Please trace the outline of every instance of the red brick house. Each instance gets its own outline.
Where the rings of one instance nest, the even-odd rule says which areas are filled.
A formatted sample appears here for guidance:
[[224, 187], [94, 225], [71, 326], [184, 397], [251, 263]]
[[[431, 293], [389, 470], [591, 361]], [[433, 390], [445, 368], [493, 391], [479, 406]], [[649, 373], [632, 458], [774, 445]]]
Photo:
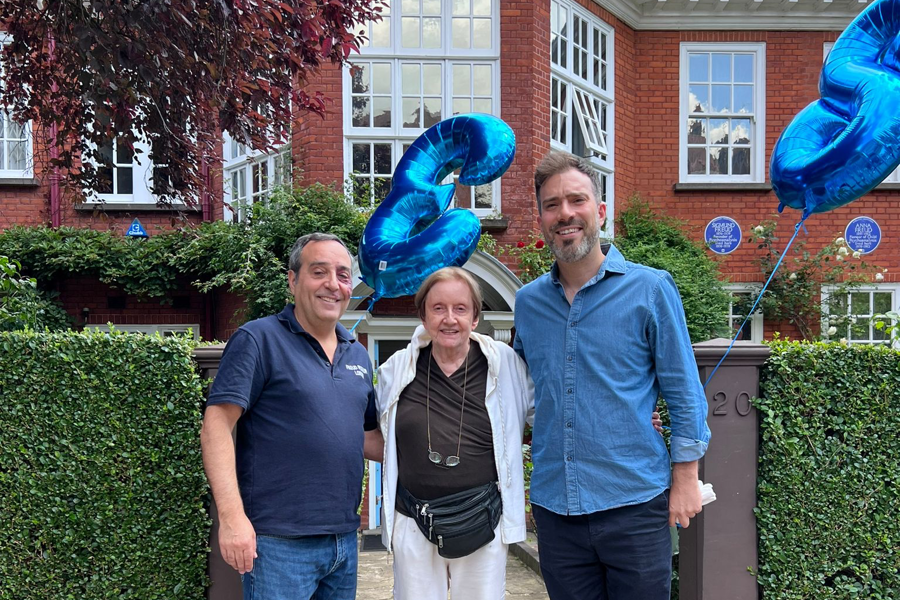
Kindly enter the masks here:
[[[691, 222], [701, 233], [710, 220], [721, 215], [735, 219], [743, 234], [741, 246], [723, 259], [722, 270], [734, 290], [750, 294], [762, 284], [747, 237], [751, 227], [772, 216], [778, 204], [767, 176], [774, 141], [795, 114], [818, 96], [817, 82], [823, 57], [840, 32], [868, 4], [863, 0], [395, 0], [381, 22], [368, 25], [369, 44], [353, 60], [357, 70], [326, 68], [311, 86], [331, 99], [326, 116], [297, 115], [289, 149], [272, 156], [251, 156], [242, 145], [224, 139], [222, 168], [211, 168], [204, 200], [198, 208], [158, 209], [146, 186], [153, 166], [136, 164], [130, 154], [111, 147], [114, 186], [94, 193], [92, 201], [75, 207], [35, 157], [47, 133], [34, 123], [22, 128], [7, 121], [0, 133], [0, 229], [15, 224], [45, 224], [125, 230], [136, 216], [150, 233], [180, 220], [241, 219], [228, 205], [262, 200], [271, 187], [284, 181], [287, 164], [307, 182], [367, 183], [373, 205], [387, 193], [390, 174], [407, 145], [432, 124], [459, 112], [488, 112], [503, 118], [517, 134], [517, 157], [502, 181], [475, 189], [459, 189], [457, 202], [485, 219], [485, 226], [502, 244], [527, 239], [537, 228], [531, 175], [536, 164], [551, 147], [589, 156], [601, 175], [609, 213], [635, 192], [666, 212]], [[141, 306], [90, 281], [69, 280], [61, 291], [67, 309], [88, 324], [116, 323], [122, 329], [169, 331], [191, 326], [204, 337], [224, 339], [234, 326], [228, 322], [238, 300], [196, 293], [187, 285], [172, 307]], [[882, 242], [867, 258], [888, 271], [859, 292], [850, 302], [860, 317], [900, 306], [900, 177], [896, 172], [873, 193], [844, 208], [808, 219], [808, 246], [813, 252], [841, 234], [853, 218], [867, 215], [880, 225]], [[417, 323], [407, 301], [382, 300], [371, 315], [352, 305], [344, 324], [351, 325], [362, 319], [357, 331], [377, 363], [406, 341]], [[484, 283], [486, 311], [479, 328], [501, 340], [509, 340], [517, 279], [509, 266], [480, 253], [467, 266]], [[779, 218], [778, 232], [786, 239], [799, 215], [789, 210]], [[752, 339], [785, 327], [755, 317]], [[878, 336], [871, 330], [850, 341], [871, 342]]]

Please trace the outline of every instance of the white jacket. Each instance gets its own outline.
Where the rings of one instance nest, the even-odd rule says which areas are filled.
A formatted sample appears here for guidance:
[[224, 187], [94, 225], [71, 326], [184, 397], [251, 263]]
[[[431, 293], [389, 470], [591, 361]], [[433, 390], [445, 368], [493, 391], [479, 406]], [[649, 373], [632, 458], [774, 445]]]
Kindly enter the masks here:
[[[492, 428], [494, 454], [502, 501], [501, 542], [509, 544], [524, 540], [526, 536], [522, 440], [526, 420], [532, 418], [534, 403], [534, 387], [526, 366], [511, 347], [484, 335], [472, 332], [469, 338], [479, 345], [488, 362], [488, 375], [486, 391], [486, 407]], [[394, 520], [398, 470], [397, 445], [394, 435], [398, 402], [401, 392], [415, 377], [417, 360], [421, 349], [429, 344], [432, 339], [420, 324], [407, 348], [396, 353], [378, 369], [376, 389], [380, 428], [385, 441], [383, 468], [382, 539], [386, 548], [390, 549]]]

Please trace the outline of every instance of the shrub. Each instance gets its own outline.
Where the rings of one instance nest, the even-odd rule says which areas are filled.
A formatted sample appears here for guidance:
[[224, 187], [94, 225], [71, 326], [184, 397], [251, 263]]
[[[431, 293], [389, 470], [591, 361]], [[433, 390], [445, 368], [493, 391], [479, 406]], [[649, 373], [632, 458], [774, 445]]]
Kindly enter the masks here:
[[207, 492], [199, 445], [201, 385], [190, 358], [191, 342], [186, 339], [92, 332], [40, 333], [30, 331], [0, 333], [0, 388], [3, 400], [0, 420], [0, 600], [97, 599], [164, 600], [204, 597], [209, 522], [205, 508]]
[[22, 263], [22, 272], [45, 288], [66, 277], [77, 276], [95, 277], [102, 282], [143, 300], [156, 299], [164, 302], [187, 280], [204, 293], [220, 287], [244, 296], [248, 303], [247, 318], [252, 319], [280, 311], [289, 298], [286, 273], [289, 250], [299, 236], [316, 231], [330, 232], [340, 236], [355, 253], [367, 219], [342, 193], [330, 187], [317, 184], [304, 188], [274, 191], [267, 201], [254, 204], [249, 223], [208, 222], [193, 228], [156, 232], [147, 239], [124, 238], [115, 232], [73, 228], [13, 227], [0, 233], [0, 255], [14, 256]]
[[616, 219], [618, 235], [615, 240], [616, 246], [628, 260], [667, 271], [671, 274], [679, 290], [685, 310], [688, 331], [692, 342], [698, 342], [721, 336], [731, 337], [727, 329], [726, 318], [730, 296], [720, 280], [718, 263], [709, 256], [705, 247], [689, 237], [687, 225], [663, 213], [652, 211], [649, 204], [634, 194]]
[[897, 484], [900, 471], [900, 411], [900, 353], [884, 347], [775, 341], [772, 345], [772, 356], [765, 366], [759, 401], [761, 439], [757, 513], [759, 536], [759, 578], [766, 600], [848, 599], [859, 598], [882, 600], [900, 598], [900, 520], [900, 489]]

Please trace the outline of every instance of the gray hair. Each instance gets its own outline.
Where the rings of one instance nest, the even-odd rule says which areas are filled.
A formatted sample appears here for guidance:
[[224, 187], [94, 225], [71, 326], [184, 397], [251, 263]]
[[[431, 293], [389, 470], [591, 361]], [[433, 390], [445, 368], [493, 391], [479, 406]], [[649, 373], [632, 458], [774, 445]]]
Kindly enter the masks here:
[[352, 263], [352, 254], [342, 239], [335, 235], [321, 232], [314, 232], [300, 237], [294, 244], [289, 255], [289, 270], [299, 274], [302, 265], [301, 260], [301, 255], [303, 250], [309, 243], [314, 242], [333, 241], [337, 242], [347, 251]]
[[551, 151], [542, 160], [535, 170], [534, 178], [537, 207], [540, 215], [542, 211], [540, 196], [540, 191], [545, 182], [551, 177], [572, 169], [579, 171], [588, 177], [591, 183], [595, 200], [598, 204], [602, 202], [601, 182], [597, 171], [586, 159], [561, 151]]

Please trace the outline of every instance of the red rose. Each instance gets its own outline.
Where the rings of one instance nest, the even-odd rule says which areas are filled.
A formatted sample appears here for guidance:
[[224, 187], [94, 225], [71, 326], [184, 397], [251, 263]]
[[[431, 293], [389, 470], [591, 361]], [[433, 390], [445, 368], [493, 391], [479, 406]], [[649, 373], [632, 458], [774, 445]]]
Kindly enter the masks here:
[[543, 248], [545, 244], [543, 240], [538, 240], [535, 244], [535, 248], [540, 249], [542, 249]]
[[521, 241], [520, 240], [517, 244], [518, 249], [519, 248], [523, 248], [525, 247], [525, 243]]

